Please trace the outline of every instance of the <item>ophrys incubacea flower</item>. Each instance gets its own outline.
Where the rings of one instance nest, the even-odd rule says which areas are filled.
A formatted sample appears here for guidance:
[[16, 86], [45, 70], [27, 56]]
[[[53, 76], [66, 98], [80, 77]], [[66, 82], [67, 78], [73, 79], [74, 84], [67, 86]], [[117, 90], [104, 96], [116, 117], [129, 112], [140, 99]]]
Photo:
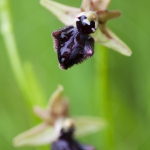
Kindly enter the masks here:
[[[70, 141], [65, 141], [67, 142], [71, 142], [74, 146], [79, 146], [78, 144], [76, 145], [75, 142], [73, 135], [80, 136], [86, 135], [97, 131], [105, 126], [105, 120], [98, 117], [87, 116], [71, 117], [70, 119], [69, 113], [69, 109], [68, 100], [62, 96], [63, 86], [59, 85], [56, 91], [51, 96], [46, 109], [40, 108], [42, 107], [36, 106], [34, 109], [35, 114], [40, 118], [44, 121], [43, 122], [36, 126], [20, 134], [16, 137], [14, 138], [13, 142], [15, 147], [26, 146], [35, 146], [49, 144], [55, 142], [53, 146], [59, 146], [62, 140], [67, 140], [65, 139], [66, 135], [68, 138], [68, 134], [69, 132]], [[78, 128], [74, 132], [75, 127]], [[84, 150], [89, 150], [87, 149], [81, 149]], [[72, 132], [69, 131], [71, 130]]]
[[57, 16], [57, 18], [67, 26], [61, 29], [54, 31], [53, 34], [55, 47], [57, 54], [59, 63], [61, 68], [63, 69], [67, 69], [71, 67], [75, 64], [81, 63], [82, 62], [93, 55], [94, 53], [94, 41], [109, 48], [119, 52], [124, 55], [129, 56], [132, 54], [132, 53], [129, 47], [123, 42], [106, 26], [106, 22], [109, 20], [120, 16], [120, 11], [108, 11], [107, 9], [110, 2], [110, 0], [83, 0], [80, 8], [70, 7], [72, 6], [67, 6], [51, 0], [41, 0], [41, 4], [53, 13], [53, 14]]

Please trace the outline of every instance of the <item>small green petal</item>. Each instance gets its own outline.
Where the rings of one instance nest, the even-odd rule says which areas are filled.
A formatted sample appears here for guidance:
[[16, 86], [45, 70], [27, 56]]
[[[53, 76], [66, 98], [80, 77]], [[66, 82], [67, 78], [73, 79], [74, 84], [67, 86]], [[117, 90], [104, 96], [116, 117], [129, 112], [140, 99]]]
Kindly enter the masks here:
[[22, 133], [16, 137], [15, 137], [13, 141], [13, 145], [16, 147], [25, 146], [35, 146], [49, 144], [53, 141], [57, 139], [58, 137], [59, 136], [55, 134], [54, 129], [47, 124], [45, 123], [43, 123], [29, 130]]
[[92, 117], [88, 116], [86, 117], [73, 117], [74, 120], [76, 125], [76, 133], [75, 131], [76, 136], [83, 136], [93, 133], [98, 132], [96, 131], [101, 130], [106, 126], [106, 122], [105, 120], [98, 117]]
[[58, 117], [67, 116], [68, 114], [68, 106], [69, 108], [68, 103], [68, 101], [62, 97], [63, 87], [62, 85], [59, 85], [57, 89], [52, 95], [50, 98], [49, 103], [49, 109], [52, 115], [53, 114], [56, 118]]
[[51, 96], [49, 100], [49, 102], [48, 106], [50, 109], [54, 109], [55, 105], [57, 105], [59, 103], [62, 96], [62, 93], [64, 89], [62, 85], [58, 85], [58, 87], [57, 88]]
[[111, 0], [93, 0], [97, 2], [95, 5], [96, 6], [96, 10], [107, 10], [108, 7]]
[[40, 1], [41, 5], [42, 5], [54, 14], [60, 21], [66, 25], [75, 25], [75, 19], [72, 18], [74, 18], [82, 11], [78, 8], [73, 7], [64, 5], [54, 1], [50, 0], [42, 0]]
[[103, 25], [104, 26], [99, 27], [101, 28], [99, 29], [93, 34], [90, 35], [95, 39], [96, 43], [97, 42], [102, 45], [114, 50], [122, 54], [127, 56], [131, 56], [132, 52], [130, 48], [122, 41], [107, 27]]
[[53, 119], [50, 114], [50, 110], [46, 109], [48, 110], [42, 108], [38, 106], [35, 106], [34, 109], [34, 113], [41, 119], [46, 122], [50, 124], [53, 124]]
[[93, 1], [89, 0], [82, 0], [81, 10], [83, 11], [87, 11], [91, 10], [98, 11], [99, 10], [100, 11], [107, 10], [107, 8], [111, 0], [91, 0]]

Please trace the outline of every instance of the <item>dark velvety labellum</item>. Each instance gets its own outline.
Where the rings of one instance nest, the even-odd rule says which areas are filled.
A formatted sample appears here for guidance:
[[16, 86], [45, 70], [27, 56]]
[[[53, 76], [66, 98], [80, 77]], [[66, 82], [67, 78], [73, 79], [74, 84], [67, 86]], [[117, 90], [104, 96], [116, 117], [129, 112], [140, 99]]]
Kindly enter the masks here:
[[58, 140], [52, 143], [52, 150], [95, 150], [93, 147], [89, 146], [82, 145], [77, 142], [78, 141], [72, 140], [68, 141], [61, 139]]
[[70, 130], [66, 132], [63, 132], [63, 129], [61, 132], [61, 135], [58, 140], [52, 143], [52, 150], [94, 150], [94, 148], [90, 146], [83, 145], [76, 141], [73, 137], [74, 130]]
[[52, 33], [52, 34], [54, 38], [55, 49], [56, 49], [60, 66], [63, 69], [67, 69], [71, 67], [75, 64], [81, 63], [82, 62], [86, 59], [90, 57], [94, 54], [94, 41], [92, 37], [91, 37], [87, 34], [83, 34], [78, 31], [78, 29], [72, 26], [68, 26], [64, 28], [63, 28]]

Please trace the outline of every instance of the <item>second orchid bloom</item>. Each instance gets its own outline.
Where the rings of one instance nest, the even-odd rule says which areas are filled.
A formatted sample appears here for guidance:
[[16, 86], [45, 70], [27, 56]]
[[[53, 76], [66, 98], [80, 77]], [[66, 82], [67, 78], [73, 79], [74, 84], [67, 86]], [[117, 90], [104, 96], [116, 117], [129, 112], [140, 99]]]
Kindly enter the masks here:
[[37, 146], [41, 145], [50, 144], [51, 142], [53, 150], [59, 150], [59, 147], [61, 147], [62, 141], [66, 146], [70, 144], [72, 144], [70, 145], [76, 149], [74, 150], [93, 150], [93, 147], [89, 146], [86, 146], [79, 143], [74, 139], [74, 136], [84, 136], [90, 133], [96, 132], [97, 131], [103, 128], [106, 124], [105, 120], [97, 117], [85, 116], [75, 117], [71, 117], [70, 119], [69, 113], [69, 109], [68, 100], [62, 96], [63, 86], [59, 85], [56, 91], [51, 96], [46, 109], [44, 109], [38, 106], [34, 107], [34, 111], [37, 116], [43, 120], [43, 122], [29, 130], [24, 132], [15, 137], [13, 141], [15, 147], [26, 146]]

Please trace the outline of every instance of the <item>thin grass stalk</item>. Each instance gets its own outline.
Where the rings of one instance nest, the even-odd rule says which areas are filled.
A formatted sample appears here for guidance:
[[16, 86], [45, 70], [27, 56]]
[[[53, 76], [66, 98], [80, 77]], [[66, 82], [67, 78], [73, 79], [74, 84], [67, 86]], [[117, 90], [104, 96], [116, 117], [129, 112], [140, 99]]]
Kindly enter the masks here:
[[113, 139], [112, 126], [113, 128], [112, 121], [112, 108], [110, 99], [109, 76], [109, 65], [108, 50], [106, 47], [98, 45], [96, 45], [95, 55], [96, 60], [95, 61], [95, 66], [96, 74], [95, 81], [96, 101], [95, 105], [97, 112], [99, 115], [107, 120], [107, 126], [103, 133], [103, 135], [101, 136], [102, 140], [101, 138], [102, 142], [104, 140], [103, 148], [107, 150], [112, 149], [114, 144], [113, 143]]
[[11, 14], [9, 5], [8, 0], [1, 0], [0, 5], [0, 17], [1, 29], [1, 33], [3, 37], [6, 48], [6, 49], [10, 63], [12, 69], [17, 82], [20, 89], [23, 94], [24, 97], [27, 102], [29, 107], [31, 108], [36, 104], [40, 105], [44, 105], [44, 97], [41, 91], [39, 90], [40, 88], [38, 90], [37, 94], [40, 95], [41, 99], [41, 100], [36, 101], [33, 97], [32, 89], [30, 88], [29, 84], [35, 85], [38, 87], [39, 87], [36, 80], [30, 80], [30, 84], [29, 82], [29, 78], [32, 76], [33, 79], [34, 77], [30, 73], [29, 77], [27, 72], [27, 76], [26, 73], [23, 68], [23, 64], [22, 63], [19, 55], [15, 37], [13, 29]]
[[[14, 34], [11, 15], [10, 10], [9, 4], [8, 0], [1, 0], [0, 3], [0, 21], [1, 33], [3, 37], [6, 48], [11, 67], [14, 74], [15, 78], [22, 93], [27, 103], [27, 107], [31, 109], [32, 109], [34, 105], [40, 105], [44, 106], [45, 104], [45, 99], [39, 86], [33, 72], [32, 66], [31, 63], [27, 69], [27, 64], [24, 71], [24, 68], [23, 70], [24, 66], [21, 61], [19, 54], [18, 55], [18, 50], [15, 37]], [[42, 150], [46, 150], [48, 148], [44, 147], [38, 147], [33, 149], [39, 150], [42, 149]], [[37, 122], [37, 119], [33, 119], [33, 118], [31, 119]]]

